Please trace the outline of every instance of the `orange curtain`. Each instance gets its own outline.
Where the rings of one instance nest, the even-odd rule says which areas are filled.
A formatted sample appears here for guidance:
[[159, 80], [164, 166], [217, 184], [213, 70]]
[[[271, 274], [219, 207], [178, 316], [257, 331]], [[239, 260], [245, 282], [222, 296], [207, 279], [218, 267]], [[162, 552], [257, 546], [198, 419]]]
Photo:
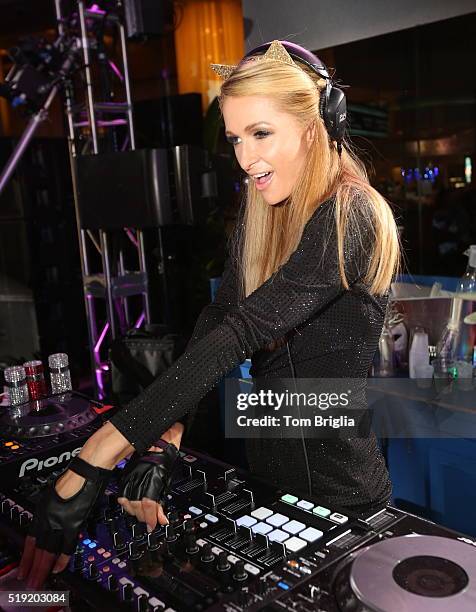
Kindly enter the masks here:
[[175, 43], [179, 93], [198, 92], [202, 94], [203, 109], [206, 110], [218, 93], [220, 83], [220, 79], [209, 67], [210, 63], [236, 64], [244, 55], [244, 41], [243, 18], [241, 0], [182, 0], [178, 5], [179, 25], [175, 32]]

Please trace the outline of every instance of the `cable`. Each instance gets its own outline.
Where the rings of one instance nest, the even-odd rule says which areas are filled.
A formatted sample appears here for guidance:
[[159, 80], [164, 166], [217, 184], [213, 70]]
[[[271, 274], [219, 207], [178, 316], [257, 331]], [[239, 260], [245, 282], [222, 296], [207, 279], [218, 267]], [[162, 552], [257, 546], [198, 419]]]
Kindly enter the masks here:
[[[300, 422], [301, 440], [303, 448], [306, 467], [307, 474], [309, 495], [313, 495], [312, 488], [312, 482], [310, 469], [307, 448], [305, 440], [304, 432], [302, 424], [301, 410], [298, 401], [298, 411]], [[290, 349], [289, 341], [287, 339], [286, 343], [289, 362], [294, 383], [294, 387], [296, 394], [298, 394], [297, 383], [297, 379], [296, 372]]]

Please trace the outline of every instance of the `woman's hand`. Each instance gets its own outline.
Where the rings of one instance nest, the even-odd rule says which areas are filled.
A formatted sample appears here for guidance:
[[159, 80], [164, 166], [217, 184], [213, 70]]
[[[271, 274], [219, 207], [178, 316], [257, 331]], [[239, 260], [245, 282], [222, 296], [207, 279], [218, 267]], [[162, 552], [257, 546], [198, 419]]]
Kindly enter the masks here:
[[155, 445], [148, 450], [150, 454], [141, 458], [133, 459], [129, 468], [127, 468], [122, 480], [122, 496], [118, 498], [119, 502], [129, 514], [136, 516], [139, 521], [147, 523], [147, 531], [152, 531], [158, 524], [163, 525], [169, 524], [163, 508], [163, 500], [169, 486], [175, 461], [178, 455], [184, 428], [182, 424], [177, 422], [160, 437], [170, 444], [164, 449]]
[[104, 490], [108, 474], [106, 470], [112, 470], [118, 462], [134, 450], [130, 444], [111, 423], [107, 423], [87, 440], [79, 455], [87, 465], [83, 467], [85, 477], [68, 469], [55, 483], [42, 492], [38, 501], [30, 535], [26, 537], [22, 558], [17, 576], [19, 580], [25, 579], [28, 587], [35, 589], [40, 588], [52, 569], [54, 574], [64, 570], [75, 547], [78, 535], [92, 507]]

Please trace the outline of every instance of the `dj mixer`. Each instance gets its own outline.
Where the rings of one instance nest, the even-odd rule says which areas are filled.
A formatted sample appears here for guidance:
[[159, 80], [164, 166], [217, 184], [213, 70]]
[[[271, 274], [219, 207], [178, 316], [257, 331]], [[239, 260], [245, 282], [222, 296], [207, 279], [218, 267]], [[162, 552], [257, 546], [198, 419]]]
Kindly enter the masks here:
[[[50, 579], [45, 588], [70, 592], [71, 610], [119, 610], [140, 612], [247, 611], [411, 612], [430, 611], [474, 612], [476, 608], [476, 542], [465, 536], [389, 506], [355, 516], [340, 508], [330, 507], [318, 498], [299, 496], [292, 491], [282, 491], [242, 471], [200, 453], [182, 449], [176, 465], [166, 504], [169, 525], [148, 533], [144, 524], [123, 512], [117, 501], [119, 478], [126, 462], [119, 464], [103, 497], [89, 518], [67, 570]], [[37, 494], [47, 482], [57, 477], [67, 464], [62, 462], [45, 472], [39, 469], [25, 470], [22, 477], [2, 482], [0, 500], [0, 551], [11, 568], [18, 561], [24, 537], [31, 519]], [[92, 420], [75, 430], [80, 434], [83, 427], [96, 427], [96, 421]]]

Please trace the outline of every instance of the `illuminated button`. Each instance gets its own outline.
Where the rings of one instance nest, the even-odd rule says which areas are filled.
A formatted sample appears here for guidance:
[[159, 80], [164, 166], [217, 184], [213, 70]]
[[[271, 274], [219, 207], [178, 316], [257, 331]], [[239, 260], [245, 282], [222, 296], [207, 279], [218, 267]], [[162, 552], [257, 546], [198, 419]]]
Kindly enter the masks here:
[[313, 509], [313, 513], [324, 518], [329, 516], [331, 514], [331, 510], [325, 507], [320, 506], [317, 506]]
[[284, 590], [288, 590], [290, 588], [288, 584], [282, 581], [279, 581], [277, 584], [278, 587]]
[[10, 447], [10, 450], [16, 450], [20, 448], [19, 445], [14, 445]]
[[205, 540], [200, 538], [196, 540], [196, 544], [201, 547], [203, 547], [206, 543], [206, 541]]
[[145, 595], [148, 597], [151, 595], [141, 587], [137, 587], [134, 589], [134, 593], [139, 597], [141, 595]]
[[149, 605], [152, 606], [153, 609], [157, 607], [165, 608], [165, 606], [164, 602], [160, 600], [156, 597], [153, 597], [149, 599]]
[[120, 562], [117, 567], [121, 568], [121, 569], [127, 566], [128, 565], [124, 562]]
[[314, 506], [314, 504], [308, 501], [304, 500], [300, 500], [296, 505], [298, 507], [305, 510], [311, 510]]
[[199, 526], [202, 529], [206, 529], [208, 527], [208, 523], [204, 522], [201, 522]]
[[236, 564], [239, 559], [239, 558], [231, 554], [230, 553], [227, 557], [228, 561], [233, 564]]
[[110, 569], [111, 569], [109, 565], [105, 565], [104, 567], [103, 565], [102, 572], [106, 573], [110, 571]]
[[111, 553], [108, 551], [107, 551], [103, 554], [103, 558], [107, 559], [111, 557]]
[[306, 547], [306, 545], [307, 545], [305, 541], [299, 538], [295, 537], [290, 537], [284, 544], [287, 549], [291, 552], [297, 552], [302, 549]]
[[266, 519], [266, 522], [274, 526], [275, 527], [280, 527], [285, 523], [289, 522], [289, 517], [286, 516], [279, 513], [276, 513]]
[[243, 516], [237, 519], [236, 521], [236, 525], [239, 526], [251, 527], [257, 523], [257, 520], [248, 515], [243, 515]]
[[248, 563], [247, 562], [244, 566], [245, 571], [246, 571], [250, 574], [255, 575], [259, 575], [260, 572], [259, 568], [256, 567]]
[[299, 533], [299, 537], [305, 540], [310, 543], [314, 542], [323, 536], [323, 532], [319, 530], [312, 527], [308, 527], [308, 528], [304, 530]]
[[218, 556], [222, 551], [222, 549], [218, 547], [212, 547], [212, 551], [214, 555]]
[[259, 520], [263, 520], [267, 518], [273, 514], [273, 511], [269, 509], [264, 507], [261, 507], [251, 512], [251, 516]]
[[202, 514], [202, 510], [199, 508], [194, 506], [190, 506], [188, 509], [189, 511], [190, 512], [196, 515], [198, 515]]
[[95, 560], [95, 556], [93, 555], [89, 555], [87, 558], [88, 562], [94, 562]]
[[188, 514], [184, 514], [183, 519], [186, 520], [192, 518], [192, 515], [187, 513]]
[[191, 455], [187, 455], [183, 457], [183, 460], [189, 463], [195, 462], [197, 459], [197, 458]]
[[295, 569], [298, 569], [299, 567], [299, 563], [295, 560], [289, 560], [287, 563], [287, 565]]
[[84, 539], [83, 542], [83, 544], [87, 545], [92, 541], [89, 539]]
[[330, 519], [335, 522], [339, 524], [343, 524], [347, 522], [348, 521], [348, 517], [342, 514], [335, 512], [329, 516]]
[[294, 496], [290, 494], [286, 494], [281, 497], [281, 500], [287, 503], [292, 504], [296, 504], [297, 500], [298, 502], [298, 497]]
[[97, 549], [97, 553], [101, 555], [105, 552], [105, 549], [101, 547], [102, 548]]
[[283, 527], [283, 531], [284, 530], [291, 534], [296, 534], [305, 529], [306, 525], [298, 521], [294, 520], [287, 522]]
[[124, 586], [127, 584], [134, 584], [131, 580], [124, 576], [119, 579], [119, 583]]
[[254, 533], [261, 534], [265, 535], [266, 534], [273, 530], [273, 528], [269, 525], [265, 523], [259, 522], [251, 528]]
[[120, 563], [120, 559], [116, 557], [117, 558], [112, 559], [112, 563], [116, 565], [116, 564]]
[[271, 541], [275, 541], [281, 543], [282, 543], [290, 537], [289, 534], [281, 530], [277, 529], [272, 531], [272, 532], [268, 534], [268, 539]]
[[14, 443], [10, 441], [11, 442], [6, 442], [3, 444], [7, 447], [9, 447], [13, 445]]
[[89, 548], [93, 549], [97, 547], [97, 543], [95, 542], [90, 542], [88, 545]]
[[214, 523], [218, 522], [219, 519], [215, 516], [210, 514], [206, 514], [204, 517], [206, 521], [207, 521], [210, 523]]

